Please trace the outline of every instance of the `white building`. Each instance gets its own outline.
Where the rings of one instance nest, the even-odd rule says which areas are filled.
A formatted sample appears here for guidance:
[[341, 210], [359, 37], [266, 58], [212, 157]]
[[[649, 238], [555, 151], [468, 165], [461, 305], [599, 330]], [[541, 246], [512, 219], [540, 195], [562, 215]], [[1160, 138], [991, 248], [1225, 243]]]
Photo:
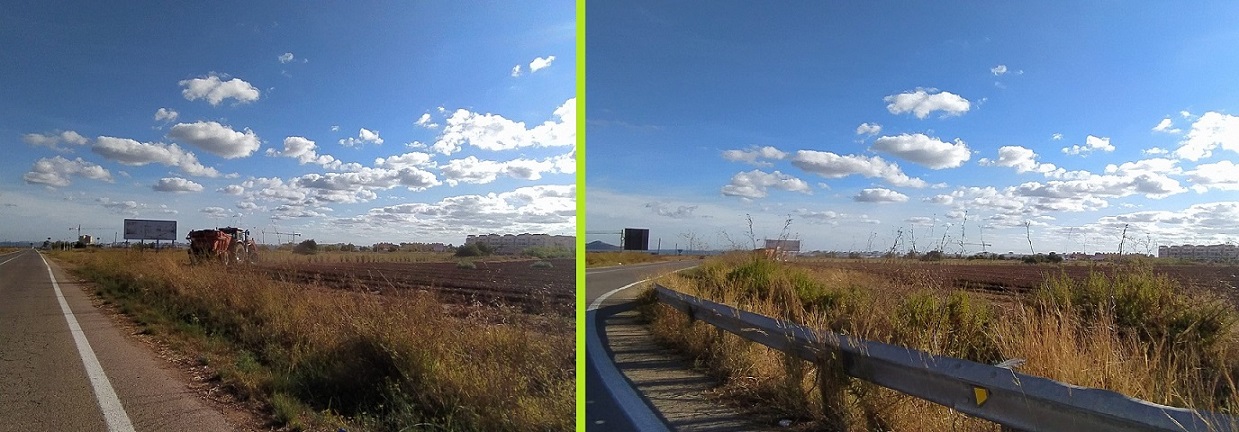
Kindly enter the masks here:
[[556, 235], [523, 233], [518, 235], [508, 234], [468, 235], [464, 244], [480, 243], [488, 245], [494, 249], [496, 253], [503, 253], [516, 254], [533, 247], [559, 247], [575, 250], [576, 237]]
[[1158, 253], [1158, 258], [1175, 258], [1191, 260], [1214, 261], [1232, 260], [1239, 259], [1239, 246], [1228, 244], [1218, 244], [1214, 245], [1191, 245], [1159, 246]]

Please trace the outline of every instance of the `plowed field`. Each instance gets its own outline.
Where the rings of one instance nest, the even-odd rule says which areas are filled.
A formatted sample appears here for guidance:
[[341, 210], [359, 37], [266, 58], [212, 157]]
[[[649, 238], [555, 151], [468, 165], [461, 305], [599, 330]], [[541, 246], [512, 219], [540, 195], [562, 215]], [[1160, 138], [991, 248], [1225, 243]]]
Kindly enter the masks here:
[[540, 311], [550, 309], [570, 311], [574, 302], [575, 280], [575, 261], [571, 259], [553, 259], [551, 268], [535, 268], [532, 260], [516, 261], [476, 262], [476, 268], [459, 268], [455, 262], [414, 263], [310, 263], [267, 265], [261, 268], [275, 278], [292, 282], [323, 286], [332, 288], [380, 293], [396, 290], [425, 290], [435, 292], [439, 298], [449, 302], [517, 305], [526, 309]]

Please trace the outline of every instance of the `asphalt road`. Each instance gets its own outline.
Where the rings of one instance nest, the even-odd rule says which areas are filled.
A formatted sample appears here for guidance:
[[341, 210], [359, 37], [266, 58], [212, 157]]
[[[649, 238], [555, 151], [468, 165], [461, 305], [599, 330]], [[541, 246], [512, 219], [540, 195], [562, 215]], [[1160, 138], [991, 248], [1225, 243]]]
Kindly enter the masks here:
[[0, 256], [0, 420], [0, 431], [168, 431], [233, 430], [222, 415], [200, 398], [179, 378], [180, 374], [154, 355], [149, 348], [126, 336], [103, 314], [92, 305], [89, 297], [73, 279], [32, 249]]
[[586, 426], [589, 431], [660, 431], [667, 430], [664, 420], [652, 411], [647, 401], [640, 397], [614, 365], [606, 345], [605, 333], [600, 327], [599, 313], [605, 315], [624, 308], [640, 293], [632, 285], [643, 280], [673, 271], [698, 265], [700, 261], [694, 260], [591, 269], [586, 271], [586, 303], [588, 307], [586, 318]]

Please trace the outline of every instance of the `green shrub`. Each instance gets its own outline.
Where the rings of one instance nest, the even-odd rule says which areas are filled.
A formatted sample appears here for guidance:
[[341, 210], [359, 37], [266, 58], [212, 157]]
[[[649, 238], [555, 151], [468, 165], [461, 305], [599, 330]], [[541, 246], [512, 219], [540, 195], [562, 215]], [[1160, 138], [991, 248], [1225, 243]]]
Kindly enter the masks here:
[[1154, 273], [1150, 264], [1133, 264], [1122, 267], [1110, 275], [1094, 270], [1084, 281], [1075, 281], [1065, 274], [1047, 279], [1032, 299], [1038, 307], [1072, 311], [1081, 315], [1085, 322], [1093, 322], [1104, 314], [1110, 315], [1122, 334], [1133, 335], [1153, 346], [1166, 345], [1181, 347], [1195, 355], [1213, 352], [1222, 340], [1230, 334], [1239, 316], [1231, 305], [1220, 299], [1204, 296], [1190, 298], [1181, 291], [1175, 282], [1166, 276]]
[[494, 254], [494, 249], [490, 246], [484, 243], [468, 243], [457, 248], [454, 256], [461, 257], [486, 256]]
[[298, 254], [311, 255], [318, 253], [318, 246], [315, 240], [309, 239], [300, 243], [293, 248], [293, 252]]
[[475, 264], [471, 261], [459, 261], [457, 264], [457, 268], [466, 269], [477, 269], [476, 264]]
[[553, 266], [551, 262], [545, 261], [537, 261], [531, 265], [531, 268], [552, 268]]
[[749, 298], [767, 298], [776, 273], [779, 269], [779, 264], [770, 260], [760, 259], [754, 259], [736, 268], [727, 273], [726, 279]]
[[537, 247], [532, 247], [522, 251], [522, 255], [536, 258], [544, 260], [559, 258], [571, 258], [575, 256], [575, 253], [569, 249], [561, 247], [555, 247], [539, 246]]
[[895, 336], [897, 343], [939, 354], [982, 362], [991, 362], [999, 360], [1000, 354], [996, 344], [987, 334], [997, 316], [996, 310], [986, 301], [972, 298], [967, 292], [956, 291], [943, 298], [938, 294], [924, 292], [915, 294], [902, 301], [895, 313]]

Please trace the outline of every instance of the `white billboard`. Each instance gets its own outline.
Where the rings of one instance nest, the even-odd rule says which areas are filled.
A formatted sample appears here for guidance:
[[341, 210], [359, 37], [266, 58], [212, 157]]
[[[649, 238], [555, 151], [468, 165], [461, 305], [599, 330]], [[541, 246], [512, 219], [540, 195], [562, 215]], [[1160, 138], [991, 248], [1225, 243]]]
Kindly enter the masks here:
[[135, 219], [124, 219], [124, 239], [129, 240], [164, 240], [173, 241], [177, 240], [177, 230], [176, 221], [149, 220]]
[[776, 250], [792, 253], [800, 253], [800, 240], [795, 240], [781, 239], [777, 240], [765, 239], [765, 249], [778, 249]]

